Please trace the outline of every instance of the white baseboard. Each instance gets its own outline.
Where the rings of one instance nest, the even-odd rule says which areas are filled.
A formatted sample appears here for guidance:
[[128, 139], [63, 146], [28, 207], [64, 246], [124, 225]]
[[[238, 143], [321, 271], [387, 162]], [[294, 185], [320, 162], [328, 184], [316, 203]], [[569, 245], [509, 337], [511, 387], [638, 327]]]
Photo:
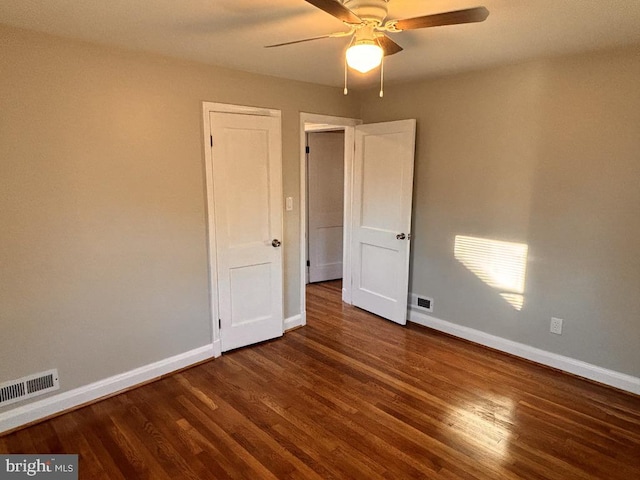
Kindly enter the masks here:
[[0, 413], [0, 433], [19, 427], [81, 405], [132, 387], [194, 364], [220, 355], [220, 341], [215, 344], [211, 344], [128, 371], [75, 389], [58, 394]]
[[288, 330], [305, 325], [306, 323], [306, 314], [298, 314], [293, 316], [289, 317], [284, 320], [284, 329], [285, 333]]
[[595, 381], [623, 390], [640, 395], [640, 378], [607, 369], [575, 359], [543, 350], [524, 344], [509, 340], [467, 327], [448, 322], [426, 314], [411, 307], [408, 313], [409, 321], [498, 350]]

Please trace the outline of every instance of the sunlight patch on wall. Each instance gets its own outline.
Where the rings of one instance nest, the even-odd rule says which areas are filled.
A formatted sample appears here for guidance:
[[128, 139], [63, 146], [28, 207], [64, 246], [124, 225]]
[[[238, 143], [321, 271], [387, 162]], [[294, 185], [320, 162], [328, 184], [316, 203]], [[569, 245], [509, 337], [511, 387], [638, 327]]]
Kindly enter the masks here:
[[508, 293], [500, 293], [500, 296], [517, 310], [520, 311], [524, 304], [524, 295], [520, 294]]
[[524, 304], [524, 294], [528, 249], [528, 244], [501, 241], [476, 237], [457, 235], [455, 239], [454, 255], [456, 259], [486, 284], [500, 291], [500, 296], [517, 310], [521, 310]]

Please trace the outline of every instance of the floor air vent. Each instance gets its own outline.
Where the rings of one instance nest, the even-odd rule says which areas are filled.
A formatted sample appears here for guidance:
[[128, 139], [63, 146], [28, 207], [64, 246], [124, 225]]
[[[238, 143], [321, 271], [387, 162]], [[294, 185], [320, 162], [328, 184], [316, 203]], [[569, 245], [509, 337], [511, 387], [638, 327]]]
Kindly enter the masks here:
[[20, 379], [14, 380], [0, 384], [0, 406], [4, 406], [13, 403], [40, 395], [59, 389], [59, 382], [57, 368], [51, 370], [27, 376]]

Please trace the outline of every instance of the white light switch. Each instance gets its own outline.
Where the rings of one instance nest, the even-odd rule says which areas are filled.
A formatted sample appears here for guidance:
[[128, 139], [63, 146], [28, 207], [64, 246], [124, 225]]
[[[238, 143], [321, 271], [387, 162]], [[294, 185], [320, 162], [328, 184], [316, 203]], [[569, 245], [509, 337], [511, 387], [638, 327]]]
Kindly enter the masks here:
[[292, 211], [293, 209], [293, 198], [291, 197], [286, 197], [286, 203], [285, 201], [287, 211]]

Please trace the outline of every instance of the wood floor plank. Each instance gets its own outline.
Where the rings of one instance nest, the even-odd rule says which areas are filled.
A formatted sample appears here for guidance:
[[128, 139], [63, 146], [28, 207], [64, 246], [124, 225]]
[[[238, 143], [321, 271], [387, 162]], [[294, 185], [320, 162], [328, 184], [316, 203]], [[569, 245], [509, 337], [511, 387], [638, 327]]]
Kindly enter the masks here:
[[[179, 400], [181, 404], [186, 410], [186, 416], [193, 425], [202, 430], [201, 431], [206, 437], [214, 439], [214, 443], [222, 455], [232, 460], [234, 469], [237, 473], [237, 478], [261, 478], [273, 480], [278, 479], [272, 472], [252, 455], [245, 447], [245, 442], [225, 430], [213, 419], [208, 417], [208, 412], [204, 411], [194, 404], [185, 396], [180, 396]], [[217, 478], [213, 476], [210, 478]]]
[[79, 453], [81, 479], [218, 479], [414, 479], [623, 479], [640, 478], [640, 398], [416, 325], [402, 327], [341, 302], [340, 281], [309, 285], [307, 293], [307, 326], [288, 332], [283, 338], [226, 353], [221, 358], [0, 438], [0, 453]]
[[[109, 478], [106, 473], [106, 470], [102, 462], [104, 457], [98, 456], [99, 452], [93, 449], [71, 415], [62, 415], [51, 420], [53, 427], [57, 433], [61, 443], [64, 447], [64, 451], [77, 453], [82, 467], [82, 474], [84, 478], [90, 478], [100, 480]], [[115, 476], [112, 478], [121, 478]]]
[[[270, 431], [270, 424], [283, 424], [279, 420], [288, 421], [300, 407], [296, 405], [287, 405], [287, 417], [282, 417], [276, 412], [270, 413], [268, 407], [264, 401], [271, 398], [267, 392], [271, 392], [270, 386], [262, 381], [262, 377], [255, 375], [255, 371], [248, 371], [243, 375], [238, 375], [234, 378], [215, 378], [219, 381], [224, 380], [226, 385], [234, 385], [237, 395], [243, 395], [245, 402], [240, 403], [239, 408], [244, 403], [252, 407], [240, 409], [242, 414], [260, 425], [266, 431]], [[314, 401], [313, 395], [299, 390], [288, 392], [282, 388], [278, 393], [278, 397], [285, 392], [284, 398], [273, 399], [280, 403], [287, 402], [287, 399], [295, 398], [297, 403], [304, 402], [304, 408], [312, 408], [325, 420], [327, 415], [331, 415], [332, 411], [320, 403]], [[364, 466], [361, 473], [370, 478], [378, 478], [376, 471]], [[349, 443], [337, 446], [335, 450], [349, 448]], [[228, 363], [242, 370], [233, 360], [229, 358]], [[316, 430], [323, 431], [315, 424]], [[345, 434], [344, 427], [339, 433]], [[251, 380], [257, 384], [252, 387]], [[255, 414], [259, 414], [259, 418], [255, 418]], [[366, 463], [375, 463], [370, 460]], [[326, 433], [326, 426], [324, 432]]]

